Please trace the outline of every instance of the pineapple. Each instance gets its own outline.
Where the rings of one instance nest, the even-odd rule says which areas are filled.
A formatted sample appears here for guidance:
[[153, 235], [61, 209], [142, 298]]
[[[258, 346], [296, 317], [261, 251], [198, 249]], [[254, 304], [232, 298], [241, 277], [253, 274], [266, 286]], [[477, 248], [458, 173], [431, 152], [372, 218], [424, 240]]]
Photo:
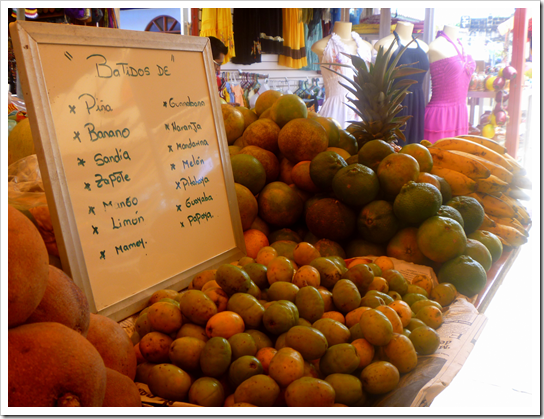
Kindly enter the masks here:
[[333, 70], [326, 67], [329, 71], [333, 71], [347, 80], [353, 87], [340, 82], [340, 84], [353, 94], [355, 98], [347, 97], [352, 104], [346, 104], [360, 116], [363, 121], [354, 121], [345, 129], [357, 139], [359, 149], [367, 142], [371, 140], [381, 140], [391, 143], [395, 143], [399, 140], [406, 141], [402, 129], [406, 123], [412, 116], [410, 115], [399, 117], [395, 116], [403, 109], [402, 102], [408, 93], [408, 88], [417, 81], [409, 79], [395, 80], [401, 77], [424, 72], [425, 70], [409, 67], [409, 64], [397, 66], [398, 61], [409, 45], [404, 46], [389, 66], [396, 39], [384, 53], [384, 46], [379, 48], [375, 63], [368, 66], [362, 59], [355, 55], [344, 54], [351, 58], [352, 64], [351, 68], [356, 72], [353, 80]]

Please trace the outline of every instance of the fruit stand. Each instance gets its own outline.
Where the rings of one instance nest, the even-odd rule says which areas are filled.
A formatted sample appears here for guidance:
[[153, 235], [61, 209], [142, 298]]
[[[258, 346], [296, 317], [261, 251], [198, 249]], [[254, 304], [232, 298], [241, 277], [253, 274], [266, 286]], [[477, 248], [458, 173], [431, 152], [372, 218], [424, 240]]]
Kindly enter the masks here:
[[[356, 77], [349, 81], [357, 98], [349, 101], [363, 119], [342, 130], [334, 120], [309, 112], [301, 97], [270, 91], [260, 95], [253, 110], [222, 103], [216, 95], [210, 46], [206, 39], [167, 41], [162, 34], [124, 33], [110, 29], [17, 23], [10, 26], [21, 74], [34, 148], [10, 166], [9, 247], [9, 407], [136, 406], [223, 407], [424, 407], [445, 388], [462, 366], [487, 320], [483, 313], [528, 237], [532, 217], [519, 192], [533, 188], [525, 169], [500, 144], [482, 136], [467, 135], [402, 146], [405, 118], [396, 116], [413, 80], [400, 79], [422, 71], [408, 67], [387, 69], [393, 51], [381, 49], [372, 68], [353, 56]], [[29, 193], [38, 193], [40, 201], [29, 205]], [[21, 143], [15, 130], [11, 142]], [[59, 58], [66, 67], [58, 69]]]

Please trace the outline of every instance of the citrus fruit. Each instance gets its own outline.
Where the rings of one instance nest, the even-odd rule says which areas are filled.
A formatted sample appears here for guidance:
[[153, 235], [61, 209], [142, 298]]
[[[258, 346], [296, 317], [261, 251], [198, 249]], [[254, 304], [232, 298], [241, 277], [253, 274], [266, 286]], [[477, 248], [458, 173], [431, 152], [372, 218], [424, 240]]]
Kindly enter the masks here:
[[290, 161], [290, 160], [286, 158], [281, 156], [280, 158], [279, 156], [280, 166], [280, 173], [279, 178], [278, 180], [283, 182], [289, 185], [293, 184], [292, 175], [292, 170], [295, 164]]
[[431, 260], [422, 253], [417, 243], [417, 239], [418, 227], [407, 227], [398, 231], [391, 239], [388, 243], [386, 251], [387, 256], [421, 265], [427, 265], [431, 264]]
[[329, 147], [338, 147], [339, 141], [339, 137], [340, 135], [339, 130], [335, 123], [331, 119], [321, 116], [312, 119], [322, 125], [326, 132], [329, 140]]
[[281, 127], [285, 126], [289, 122], [295, 119], [307, 118], [308, 110], [306, 105], [302, 99], [298, 95], [292, 94], [286, 94], [278, 98], [270, 108], [270, 118]]
[[[330, 147], [327, 147], [326, 151], [332, 151], [337, 153], [343, 158], [347, 161], [346, 162], [352, 157], [347, 151], [341, 148], [337, 147], [333, 147], [329, 146]], [[357, 161], [354, 162], [357, 163]], [[350, 164], [352, 163], [347, 163]]]
[[34, 144], [30, 124], [30, 118], [24, 118], [16, 124], [9, 134], [8, 139], [8, 165], [11, 165], [12, 163], [30, 155], [35, 154]]
[[467, 235], [472, 233], [480, 227], [484, 219], [485, 213], [482, 206], [475, 198], [464, 196], [455, 196], [445, 204], [457, 209], [463, 218], [464, 224], [463, 228]]
[[281, 130], [278, 137], [278, 147], [283, 156], [296, 164], [300, 161], [307, 160], [311, 160], [317, 155], [327, 149], [328, 145], [328, 138], [327, 133], [323, 127], [314, 119], [298, 118], [290, 121], [285, 124]]
[[482, 136], [486, 137], [487, 138], [493, 138], [495, 135], [495, 127], [491, 124], [486, 124], [482, 129]]
[[345, 150], [352, 156], [357, 156], [358, 152], [358, 146], [357, 141], [354, 136], [345, 130], [339, 128], [339, 136], [338, 147], [339, 147]]
[[288, 185], [282, 182], [276, 181], [267, 184], [260, 192], [257, 199], [259, 212], [259, 217], [269, 224], [279, 227], [287, 227], [295, 223], [303, 213], [303, 202], [299, 195]]
[[278, 152], [278, 147], [277, 142], [280, 131], [280, 127], [276, 123], [269, 119], [259, 119], [250, 124], [244, 131], [243, 138], [246, 144], [258, 146], [273, 153]]
[[259, 95], [255, 103], [255, 112], [257, 116], [261, 116], [264, 111], [268, 109], [283, 95], [281, 91], [278, 91], [270, 89], [263, 92]]
[[420, 172], [430, 172], [433, 166], [433, 158], [426, 146], [416, 143], [410, 143], [412, 144], [407, 144], [401, 148], [400, 153], [408, 154], [415, 158], [418, 162]]
[[417, 244], [422, 253], [434, 262], [442, 263], [463, 254], [466, 246], [467, 238], [462, 226], [453, 219], [437, 216], [433, 216], [424, 221], [420, 226], [417, 233]]
[[352, 209], [348, 207], [340, 201], [332, 198], [325, 198], [319, 200], [308, 209], [305, 216], [306, 224], [310, 232], [320, 238], [324, 238], [338, 242], [348, 239], [352, 234], [355, 228], [356, 222], [356, 216]]
[[254, 111], [249, 109], [246, 107], [242, 106], [238, 106], [237, 108], [242, 114], [244, 118], [244, 133], [248, 126], [252, 123], [258, 120], [258, 117]]
[[460, 212], [455, 208], [446, 204], [443, 204], [439, 209], [436, 215], [438, 215], [444, 217], [453, 219], [459, 223], [463, 228], [464, 226], [464, 221], [462, 216]]
[[271, 108], [267, 108], [259, 117], [259, 120], [265, 119], [269, 119], [272, 120], [271, 115]]
[[358, 154], [358, 162], [367, 166], [376, 171], [381, 161], [387, 156], [395, 152], [393, 147], [388, 143], [382, 140], [371, 140], [366, 143], [359, 149]]
[[338, 170], [347, 166], [346, 161], [337, 153], [330, 151], [324, 151], [315, 156], [311, 161], [310, 166], [310, 176], [315, 185], [322, 191], [327, 192], [332, 190], [332, 182], [334, 177]]
[[279, 162], [276, 156], [273, 152], [269, 151], [258, 146], [248, 145], [240, 150], [240, 154], [247, 154], [252, 156], [258, 159], [263, 166], [266, 174], [266, 183], [269, 183], [273, 181], [277, 180], [280, 172], [280, 167]]
[[359, 163], [356, 163], [342, 168], [337, 171], [332, 181], [332, 189], [336, 196], [346, 205], [357, 207], [361, 207], [374, 200], [378, 193], [380, 187], [377, 175], [373, 170]]
[[441, 187], [440, 183], [437, 178], [433, 174], [425, 172], [420, 172], [417, 181], [419, 183], [427, 183], [431, 184], [436, 187], [440, 192]]
[[418, 327], [411, 331], [409, 338], [414, 346], [416, 352], [420, 355], [429, 355], [434, 353], [438, 348], [440, 344], [440, 337], [436, 331], [432, 328], [426, 325]]
[[231, 156], [237, 154], [241, 151], [242, 147], [233, 145], [229, 145], [228, 149], [229, 151], [229, 156]]
[[238, 206], [241, 218], [242, 224], [242, 229], [245, 230], [249, 229], [256, 218], [258, 213], [258, 204], [256, 199], [253, 193], [245, 186], [235, 182], [235, 189], [237, 198]]
[[442, 204], [442, 197], [438, 189], [433, 185], [426, 183], [419, 183], [410, 181], [403, 185], [395, 199], [393, 205], [394, 212], [398, 219], [414, 225], [418, 225], [430, 217], [435, 215]]
[[491, 268], [492, 264], [492, 258], [491, 254], [487, 248], [484, 244], [478, 241], [473, 239], [467, 238], [467, 243], [464, 254], [471, 257], [475, 260], [480, 263], [486, 272]]
[[440, 191], [442, 195], [443, 201], [445, 203], [449, 201], [452, 197], [452, 192], [451, 187], [447, 181], [443, 178], [439, 176], [436, 175], [432, 175], [439, 181], [440, 185]]
[[461, 255], [449, 260], [442, 265], [438, 273], [438, 281], [441, 283], [446, 282], [454, 285], [458, 292], [470, 298], [482, 291], [486, 287], [487, 278], [485, 270], [480, 263], [477, 262], [469, 256]]
[[221, 104], [222, 114], [224, 123], [227, 140], [229, 144], [233, 144], [235, 140], [239, 138], [244, 132], [245, 122], [243, 114], [233, 106], [229, 104]]
[[376, 200], [365, 205], [358, 215], [357, 222], [357, 227], [360, 237], [373, 243], [386, 243], [397, 233], [399, 226], [399, 222], [393, 211], [393, 206], [390, 202], [383, 200]]
[[312, 193], [316, 193], [320, 190], [315, 184], [312, 180], [310, 174], [310, 167], [311, 161], [300, 161], [292, 167], [291, 175], [293, 183], [298, 187], [303, 190]]
[[244, 232], [244, 239], [246, 248], [247, 256], [251, 258], [256, 258], [259, 251], [262, 248], [269, 245], [268, 237], [262, 232], [258, 230], [254, 229], [249, 229]]
[[231, 157], [231, 164], [235, 183], [241, 184], [245, 186], [256, 196], [266, 184], [266, 172], [260, 161], [252, 155], [239, 153]]
[[478, 230], [468, 235], [468, 238], [473, 239], [479, 241], [485, 245], [491, 254], [493, 263], [497, 261], [502, 255], [503, 250], [503, 246], [498, 236], [488, 231], [482, 230]]
[[378, 166], [377, 172], [381, 187], [387, 198], [393, 199], [400, 191], [403, 185], [409, 181], [416, 181], [419, 174], [419, 165], [416, 159], [408, 154], [398, 153], [393, 153], [385, 157]]

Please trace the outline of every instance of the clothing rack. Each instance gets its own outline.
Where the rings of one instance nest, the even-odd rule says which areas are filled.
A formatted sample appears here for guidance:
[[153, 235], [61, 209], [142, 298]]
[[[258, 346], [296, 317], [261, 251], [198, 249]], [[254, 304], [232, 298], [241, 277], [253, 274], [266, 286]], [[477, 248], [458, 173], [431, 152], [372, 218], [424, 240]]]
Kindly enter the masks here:
[[250, 72], [246, 72], [239, 69], [238, 68], [238, 72], [240, 75], [247, 74], [252, 75], [259, 78], [263, 79], [267, 79], [269, 78], [269, 74], [262, 74]]

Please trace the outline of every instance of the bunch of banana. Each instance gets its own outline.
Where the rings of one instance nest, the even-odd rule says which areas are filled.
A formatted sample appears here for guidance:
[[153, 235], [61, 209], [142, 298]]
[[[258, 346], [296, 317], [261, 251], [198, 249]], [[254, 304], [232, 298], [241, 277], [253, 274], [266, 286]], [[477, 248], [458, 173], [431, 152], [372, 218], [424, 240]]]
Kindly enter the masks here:
[[485, 218], [480, 229], [492, 232], [501, 238], [504, 245], [511, 247], [518, 247], [527, 242], [528, 233], [525, 228], [531, 223], [531, 219], [525, 207], [521, 204], [519, 200], [529, 200], [529, 195], [522, 189], [532, 189], [532, 183], [526, 175], [526, 170], [513, 158], [508, 154], [506, 148], [489, 138], [472, 135], [464, 135], [457, 137], [439, 139], [433, 144], [425, 140], [421, 143], [427, 147], [433, 158], [433, 167], [430, 173], [443, 177], [451, 186], [453, 195], [461, 195], [473, 197], [481, 204], [485, 212]]

